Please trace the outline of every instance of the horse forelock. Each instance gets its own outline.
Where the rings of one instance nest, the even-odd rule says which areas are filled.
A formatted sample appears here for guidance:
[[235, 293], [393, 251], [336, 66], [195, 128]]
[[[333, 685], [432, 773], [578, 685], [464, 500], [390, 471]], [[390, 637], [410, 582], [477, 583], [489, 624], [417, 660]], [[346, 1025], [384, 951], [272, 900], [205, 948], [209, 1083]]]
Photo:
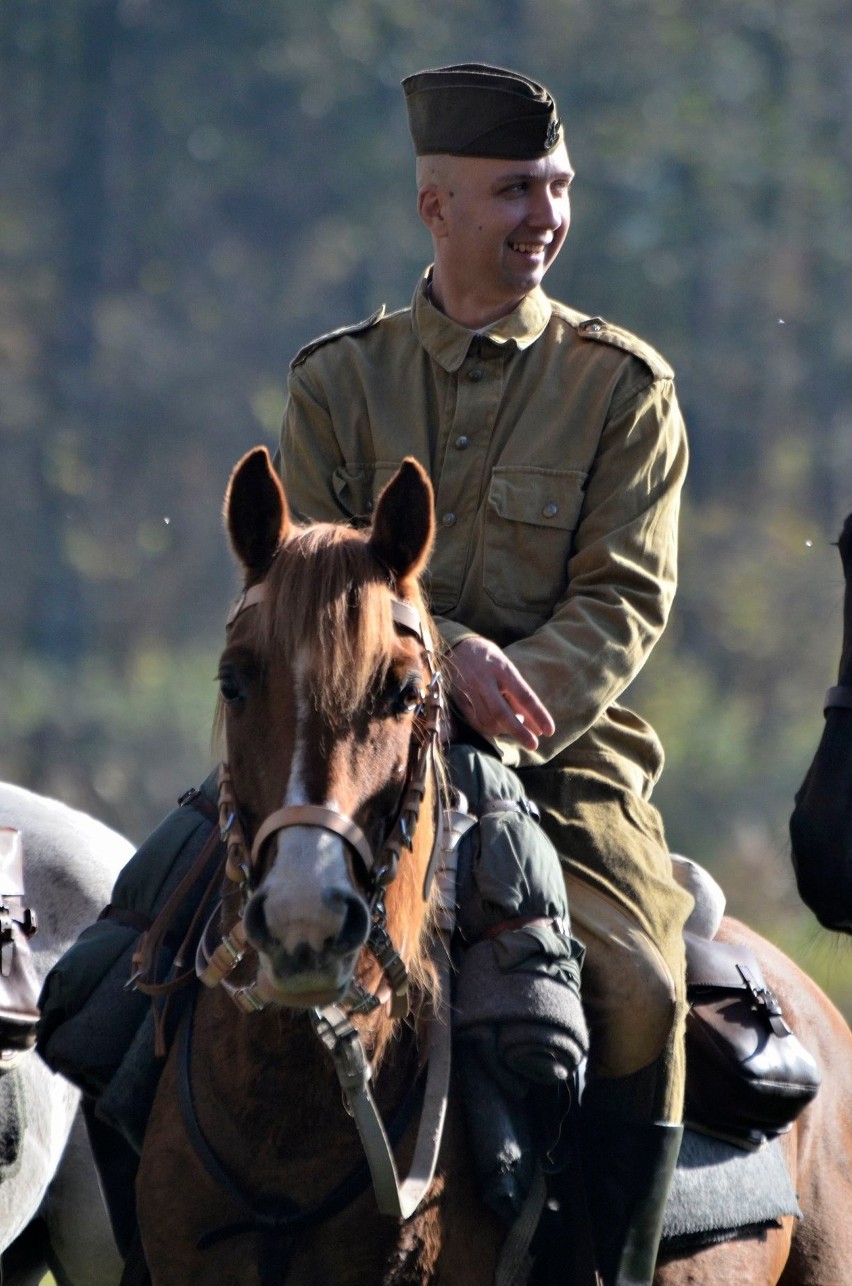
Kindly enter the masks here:
[[[388, 672], [400, 648], [392, 613], [393, 588], [386, 570], [375, 557], [364, 534], [340, 525], [323, 524], [299, 529], [280, 550], [267, 576], [267, 610], [257, 619], [265, 652], [278, 657], [293, 658], [299, 655], [309, 657], [311, 699], [321, 714], [335, 720], [346, 718], [359, 709]], [[424, 615], [423, 599], [418, 586], [414, 583], [405, 585], [405, 594]]]

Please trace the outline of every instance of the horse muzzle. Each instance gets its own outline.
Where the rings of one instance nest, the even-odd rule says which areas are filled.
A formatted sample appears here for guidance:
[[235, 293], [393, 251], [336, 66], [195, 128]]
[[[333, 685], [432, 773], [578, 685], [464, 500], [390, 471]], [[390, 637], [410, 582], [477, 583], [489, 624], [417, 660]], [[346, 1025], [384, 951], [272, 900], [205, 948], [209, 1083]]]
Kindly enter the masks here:
[[298, 1007], [320, 1006], [339, 1000], [351, 984], [358, 957], [368, 938], [371, 924], [369, 908], [361, 896], [348, 889], [331, 888], [322, 895], [322, 916], [310, 917], [271, 901], [268, 892], [261, 888], [249, 900], [244, 915], [247, 940], [258, 952], [261, 967], [258, 978], [259, 997], [272, 1003]]

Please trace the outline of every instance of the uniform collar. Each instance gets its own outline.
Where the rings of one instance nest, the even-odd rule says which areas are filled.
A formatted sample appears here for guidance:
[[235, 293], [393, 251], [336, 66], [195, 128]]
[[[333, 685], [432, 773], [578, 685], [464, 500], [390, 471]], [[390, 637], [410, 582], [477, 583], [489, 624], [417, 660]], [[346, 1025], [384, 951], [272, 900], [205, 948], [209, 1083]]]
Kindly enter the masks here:
[[467, 356], [472, 340], [480, 334], [497, 344], [523, 349], [535, 342], [545, 330], [552, 313], [551, 303], [540, 287], [536, 287], [512, 312], [480, 331], [472, 331], [451, 320], [432, 303], [430, 295], [431, 267], [419, 281], [412, 303], [412, 318], [415, 334], [430, 356], [449, 373], [457, 372]]

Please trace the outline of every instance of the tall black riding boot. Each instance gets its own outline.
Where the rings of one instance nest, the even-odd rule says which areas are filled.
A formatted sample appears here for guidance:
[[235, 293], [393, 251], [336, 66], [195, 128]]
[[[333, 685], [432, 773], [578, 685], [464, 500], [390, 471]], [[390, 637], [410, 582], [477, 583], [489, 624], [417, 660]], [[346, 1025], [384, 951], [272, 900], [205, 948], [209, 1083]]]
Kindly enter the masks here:
[[681, 1125], [658, 1123], [638, 1124], [585, 1104], [581, 1109], [582, 1160], [598, 1266], [605, 1286], [650, 1286], [654, 1273], [666, 1202], [679, 1151], [683, 1130]]

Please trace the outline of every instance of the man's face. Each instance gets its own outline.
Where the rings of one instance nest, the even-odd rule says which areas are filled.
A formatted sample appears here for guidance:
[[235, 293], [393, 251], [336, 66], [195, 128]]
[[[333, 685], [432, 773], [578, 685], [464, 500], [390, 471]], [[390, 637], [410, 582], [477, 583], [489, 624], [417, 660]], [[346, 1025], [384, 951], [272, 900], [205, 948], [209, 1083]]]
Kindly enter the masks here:
[[474, 302], [491, 320], [507, 313], [540, 282], [562, 247], [570, 224], [570, 186], [573, 174], [564, 142], [550, 155], [534, 160], [447, 157], [437, 158], [434, 191], [440, 202], [440, 217], [427, 218], [421, 193], [421, 212], [435, 238], [436, 257], [435, 280], [440, 305], [453, 316], [451, 300], [464, 299]]

